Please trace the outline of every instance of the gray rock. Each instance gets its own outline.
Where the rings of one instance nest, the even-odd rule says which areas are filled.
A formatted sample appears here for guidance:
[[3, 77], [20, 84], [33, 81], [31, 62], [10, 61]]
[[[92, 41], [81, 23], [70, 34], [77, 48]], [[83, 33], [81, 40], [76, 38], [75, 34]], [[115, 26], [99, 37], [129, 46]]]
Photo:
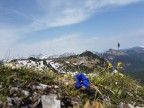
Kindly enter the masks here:
[[41, 97], [42, 107], [45, 108], [60, 108], [60, 100], [55, 99], [58, 97], [56, 95], [52, 94], [50, 95], [42, 95]]
[[31, 98], [32, 102], [35, 102], [41, 97], [40, 94], [39, 94], [36, 92], [34, 92]]
[[30, 108], [39, 108], [40, 106], [39, 105], [41, 101], [39, 98], [37, 101], [30, 105]]
[[49, 86], [44, 84], [38, 83], [40, 84], [33, 85], [32, 88], [34, 89], [43, 90], [47, 88]]
[[129, 104], [123, 103], [125, 102], [120, 102], [118, 106], [118, 108], [136, 108], [134, 106], [128, 103]]
[[7, 100], [7, 105], [9, 106], [13, 106], [14, 105], [19, 106], [21, 101], [21, 99], [17, 97], [13, 97], [13, 98], [8, 97]]
[[60, 87], [56, 85], [55, 86], [54, 84], [54, 88], [57, 89]]
[[135, 106], [137, 107], [134, 108], [144, 108], [144, 107]]
[[126, 105], [130, 108], [134, 108], [134, 106], [130, 104], [128, 104]]
[[9, 106], [13, 106], [12, 102], [12, 98], [8, 97], [7, 100], [7, 105]]
[[12, 100], [14, 105], [15, 104], [17, 106], [19, 106], [21, 102], [21, 99], [17, 97], [14, 97]]
[[0, 99], [0, 108], [2, 108], [2, 105], [3, 103]]
[[124, 102], [120, 102], [118, 106], [116, 107], [119, 108], [124, 108], [124, 104], [126, 104]]
[[11, 91], [15, 91], [13, 90], [17, 91], [18, 89], [18, 87], [13, 87], [9, 90]]
[[24, 96], [28, 97], [26, 96], [29, 96], [29, 92], [25, 90], [22, 90], [22, 94], [23, 92]]

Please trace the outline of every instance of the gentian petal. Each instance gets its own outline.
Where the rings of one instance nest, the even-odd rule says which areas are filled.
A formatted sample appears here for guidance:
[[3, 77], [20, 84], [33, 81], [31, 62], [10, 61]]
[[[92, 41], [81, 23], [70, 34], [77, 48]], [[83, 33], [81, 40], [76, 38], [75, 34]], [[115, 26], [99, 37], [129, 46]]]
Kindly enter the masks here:
[[75, 89], [76, 87], [78, 89], [82, 87], [81, 83], [78, 81], [77, 81], [75, 85]]
[[89, 88], [89, 80], [84, 80], [83, 83], [83, 85], [87, 88]]
[[75, 77], [77, 80], [78, 81], [82, 80], [81, 79], [81, 75], [80, 74], [76, 74], [78, 75], [75, 75]]
[[75, 74], [75, 79], [76, 77], [77, 81], [75, 85], [76, 88], [81, 88], [82, 86], [86, 86], [84, 87], [89, 88], [89, 81], [87, 77], [83, 74], [77, 74], [76, 76]]

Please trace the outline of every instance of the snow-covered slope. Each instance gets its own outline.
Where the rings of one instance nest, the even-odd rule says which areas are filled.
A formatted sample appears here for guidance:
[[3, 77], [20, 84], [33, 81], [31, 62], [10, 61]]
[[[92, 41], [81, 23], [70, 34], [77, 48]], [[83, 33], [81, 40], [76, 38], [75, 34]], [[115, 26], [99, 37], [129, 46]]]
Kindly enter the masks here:
[[88, 73], [95, 72], [93, 71], [97, 72], [106, 68], [107, 64], [107, 62], [102, 58], [96, 55], [89, 51], [87, 51], [79, 55], [76, 55], [65, 57], [67, 55], [66, 53], [65, 56], [60, 58], [50, 58], [40, 57], [34, 58], [36, 57], [30, 57], [26, 59], [19, 59], [11, 60], [10, 62], [3, 64], [6, 66], [8, 66], [14, 68], [31, 68], [35, 70], [48, 71], [58, 72], [63, 73], [69, 72], [71, 73], [79, 71], [82, 72], [82, 71]]

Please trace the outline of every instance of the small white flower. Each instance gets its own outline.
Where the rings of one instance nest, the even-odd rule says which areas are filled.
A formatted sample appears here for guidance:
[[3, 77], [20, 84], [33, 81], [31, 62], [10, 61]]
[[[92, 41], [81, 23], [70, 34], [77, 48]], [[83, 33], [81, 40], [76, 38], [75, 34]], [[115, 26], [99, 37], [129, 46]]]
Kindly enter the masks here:
[[67, 82], [63, 83], [67, 86], [69, 83]]

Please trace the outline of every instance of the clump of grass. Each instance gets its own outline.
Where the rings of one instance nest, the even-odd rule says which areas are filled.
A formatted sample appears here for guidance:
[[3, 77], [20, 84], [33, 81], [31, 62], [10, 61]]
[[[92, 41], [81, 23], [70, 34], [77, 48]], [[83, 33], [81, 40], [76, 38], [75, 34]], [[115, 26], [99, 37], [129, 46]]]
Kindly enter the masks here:
[[125, 102], [129, 103], [136, 102], [138, 97], [140, 96], [144, 96], [143, 91], [144, 91], [143, 87], [138, 84], [134, 79], [128, 76], [117, 73], [116, 74], [106, 73], [104, 74], [99, 74], [98, 76], [94, 77], [91, 79], [91, 83], [92, 83], [99, 88], [99, 89], [103, 95], [110, 96], [111, 102], [114, 104], [121, 102]]
[[23, 87], [23, 89], [27, 88], [28, 85], [37, 83], [41, 83], [49, 85], [54, 85], [56, 82], [54, 80], [56, 76], [54, 75], [53, 75], [46, 73], [37, 72], [30, 69], [13, 69], [5, 67], [0, 67], [0, 93], [2, 100], [5, 100], [7, 96], [11, 95], [9, 93], [9, 89], [14, 86], [17, 85], [21, 85], [19, 86]]

